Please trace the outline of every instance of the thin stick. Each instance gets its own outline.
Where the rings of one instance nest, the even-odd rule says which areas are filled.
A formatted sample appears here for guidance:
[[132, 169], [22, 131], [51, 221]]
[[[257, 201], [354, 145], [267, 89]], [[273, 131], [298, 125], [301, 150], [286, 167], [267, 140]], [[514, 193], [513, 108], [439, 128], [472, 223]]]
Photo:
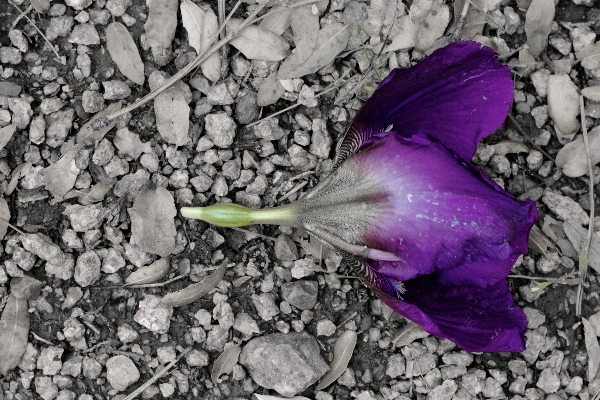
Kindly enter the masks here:
[[513, 114], [509, 113], [508, 116], [511, 121], [515, 126], [517, 129], [524, 137], [534, 148], [535, 149], [540, 152], [550, 160], [554, 162], [554, 158], [539, 146], [534, 143], [528, 138], [528, 134], [526, 133], [518, 122], [512, 115]]
[[156, 374], [137, 389], [125, 398], [124, 400], [131, 400], [139, 395], [148, 387], [163, 376], [186, 354], [191, 351], [191, 348], [187, 348], [174, 360], [170, 363], [162, 370]]
[[466, 20], [468, 12], [471, 2], [470, 0], [465, 0], [465, 4], [463, 6], [459, 20], [457, 24], [456, 28], [451, 37], [451, 40], [454, 41], [458, 40], [462, 32], [462, 30]]
[[33, 9], [33, 6], [30, 4], [28, 8], [24, 11], [13, 21], [11, 25], [13, 29], [14, 29], [20, 20], [28, 13]]
[[240, 228], [232, 228], [232, 229], [256, 236], [267, 240], [274, 241], [272, 242], [276, 241], [276, 239], [271, 237], [254, 232], [246, 229]]
[[175, 277], [168, 280], [164, 282], [153, 283], [143, 284], [129, 284], [131, 285], [126, 284], [122, 287], [125, 288], [131, 288], [135, 289], [140, 288], [161, 287], [181, 279], [186, 277], [186, 275], [179, 275]]
[[47, 43], [55, 54], [57, 56], [58, 62], [62, 64], [61, 62], [61, 58], [57, 51], [47, 38], [35, 24], [32, 20], [19, 9], [16, 5], [11, 2], [9, 2], [12, 6], [16, 8], [23, 16], [36, 30], [43, 38]]
[[545, 281], [560, 284], [577, 285], [581, 284], [581, 278], [570, 278], [562, 277], [558, 278], [540, 277], [533, 277], [521, 275], [508, 275], [507, 278], [522, 279], [540, 281]]
[[584, 107], [584, 100], [583, 95], [580, 95], [580, 104], [581, 120], [584, 142], [586, 152], [589, 175], [589, 182], [590, 212], [588, 231], [585, 246], [582, 246], [579, 261], [579, 270], [581, 281], [578, 286], [577, 293], [576, 312], [576, 316], [580, 317], [582, 304], [583, 290], [582, 283], [585, 279], [587, 275], [588, 261], [588, 257], [591, 245], [594, 222], [595, 207], [594, 206], [594, 185], [593, 166], [591, 158], [590, 150]]
[[308, 184], [308, 181], [305, 181], [298, 184], [282, 197], [277, 201], [278, 203], [281, 202], [286, 199], [290, 196], [298, 191], [307, 184]]

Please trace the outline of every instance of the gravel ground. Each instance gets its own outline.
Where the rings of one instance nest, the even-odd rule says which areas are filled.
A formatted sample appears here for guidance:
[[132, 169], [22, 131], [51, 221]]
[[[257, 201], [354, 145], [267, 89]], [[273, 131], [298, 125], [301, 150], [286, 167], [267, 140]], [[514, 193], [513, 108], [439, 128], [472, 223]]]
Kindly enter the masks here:
[[[513, 194], [536, 201], [540, 214], [538, 238], [546, 240], [547, 246], [536, 245], [518, 262], [513, 274], [539, 279], [510, 278], [515, 299], [528, 315], [527, 350], [520, 354], [468, 354], [448, 341], [425, 335], [392, 312], [355, 278], [338, 255], [320, 247], [301, 231], [267, 226], [253, 226], [245, 230], [214, 228], [205, 223], [167, 215], [174, 207], [206, 205], [228, 199], [254, 208], [293, 201], [330, 171], [335, 146], [370, 90], [348, 95], [357, 78], [314, 100], [310, 97], [338, 79], [346, 67], [359, 79], [375, 56], [370, 47], [347, 54], [317, 72], [289, 82], [281, 99], [265, 108], [257, 106], [257, 92], [279, 62], [250, 60], [232, 46], [219, 54], [226, 60], [221, 79], [212, 84], [198, 71], [182, 80], [183, 108], [190, 107], [190, 125], [184, 141], [176, 143], [159, 133], [160, 118], [152, 102], [120, 117], [100, 141], [84, 140], [74, 147], [79, 130], [93, 115], [118, 101], [131, 105], [194, 58], [180, 15], [170, 58], [164, 66], [156, 63], [143, 31], [149, 8], [141, 0], [54, 0], [44, 14], [30, 9], [44, 6], [41, 0], [15, 2], [55, 47], [62, 64], [39, 32], [6, 1], [0, 2], [0, 128], [14, 123], [17, 130], [0, 151], [0, 212], [23, 233], [9, 229], [0, 245], [0, 305], [10, 304], [9, 295], [25, 290], [31, 322], [24, 357], [0, 379], [0, 399], [122, 399], [171, 363], [175, 366], [140, 393], [141, 398], [249, 399], [254, 394], [304, 396], [310, 399], [530, 399], [592, 399], [600, 390], [599, 362], [600, 308], [596, 270], [600, 244], [592, 240], [591, 266], [582, 298], [582, 318], [575, 316], [577, 286], [568, 281], [577, 277], [578, 242], [570, 232], [586, 235], [590, 206], [587, 177], [568, 177], [554, 162], [558, 151], [578, 133], [578, 100], [552, 97], [549, 76], [561, 76], [557, 88], [575, 91], [600, 84], [600, 65], [583, 63], [575, 54], [597, 40], [596, 30], [600, 29], [600, 10], [593, 0], [558, 1], [547, 45], [535, 59], [524, 49], [527, 0], [485, 2], [487, 15], [469, 16], [464, 34], [493, 45], [514, 73], [515, 99], [509, 121], [481, 144], [473, 162]], [[147, 83], [141, 86], [122, 74], [107, 50], [107, 26], [114, 21], [123, 23], [140, 51]], [[317, 391], [314, 386], [328, 369], [336, 341], [344, 331], [355, 331], [358, 339], [348, 366], [330, 386]], [[210, 293], [181, 308], [164, 304], [160, 298], [212, 274], [221, 265], [227, 270]], [[362, 19], [380, 3], [335, 0], [318, 2], [322, 25], [352, 17], [350, 10], [357, 9]], [[162, 273], [166, 285], [129, 288], [121, 286], [135, 270], [148, 265]], [[383, 67], [408, 66], [430, 51], [411, 49], [394, 52]], [[170, 242], [147, 242], [138, 215], [159, 226]], [[587, 128], [591, 131], [600, 116], [600, 104], [586, 98]], [[295, 104], [299, 98], [303, 104], [270, 120], [248, 128], [250, 122]], [[243, 4], [235, 16], [245, 18], [254, 5]], [[574, 122], [573, 135], [556, 131]], [[568, 111], [549, 116], [560, 105]], [[59, 164], [54, 176], [46, 168]], [[600, 169], [594, 167], [595, 181], [600, 178]]]

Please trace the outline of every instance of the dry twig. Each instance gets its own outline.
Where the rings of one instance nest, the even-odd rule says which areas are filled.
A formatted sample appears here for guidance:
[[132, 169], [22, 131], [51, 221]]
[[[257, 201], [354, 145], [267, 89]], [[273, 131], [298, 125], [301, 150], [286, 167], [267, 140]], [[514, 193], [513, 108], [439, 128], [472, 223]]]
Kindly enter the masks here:
[[583, 95], [580, 95], [580, 102], [581, 122], [588, 167], [589, 175], [590, 219], [588, 227], [588, 232], [585, 244], [582, 246], [579, 258], [579, 270], [581, 282], [579, 284], [577, 289], [576, 316], [581, 316], [581, 311], [583, 292], [583, 282], [587, 276], [588, 260], [592, 239], [594, 215], [595, 211], [594, 202], [594, 185], [593, 166], [591, 158], [589, 140], [585, 118], [584, 101]]

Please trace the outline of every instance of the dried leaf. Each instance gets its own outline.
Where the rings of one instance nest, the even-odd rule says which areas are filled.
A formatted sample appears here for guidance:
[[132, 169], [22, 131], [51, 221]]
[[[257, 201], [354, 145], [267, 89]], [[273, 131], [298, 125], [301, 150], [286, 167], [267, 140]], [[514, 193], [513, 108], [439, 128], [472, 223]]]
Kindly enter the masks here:
[[283, 79], [298, 78], [308, 74], [313, 73], [332, 62], [338, 54], [344, 50], [351, 34], [349, 27], [340, 23], [332, 23], [319, 31], [317, 39], [317, 43], [313, 52], [298, 68], [288, 71], [280, 71], [278, 74], [278, 79]]
[[228, 374], [232, 372], [234, 366], [238, 361], [241, 350], [240, 345], [236, 344], [223, 351], [219, 357], [215, 361], [212, 368], [211, 373], [211, 380], [215, 385], [219, 383], [218, 377], [224, 374]]
[[552, 25], [555, 14], [555, 7], [554, 0], [533, 0], [527, 11], [525, 21], [525, 31], [529, 48], [529, 52], [536, 58], [540, 53], [546, 49], [548, 36], [552, 30]]
[[180, 6], [180, 10], [181, 12], [183, 25], [187, 32], [189, 45], [196, 50], [197, 55], [201, 53], [201, 45], [202, 27], [204, 22], [205, 14], [203, 10], [190, 0], [183, 0]]
[[46, 184], [45, 187], [57, 200], [61, 201], [69, 190], [73, 188], [77, 177], [80, 171], [75, 164], [74, 159], [77, 154], [84, 146], [83, 144], [78, 144], [72, 148], [60, 159], [55, 163], [49, 166], [44, 169], [44, 175]]
[[[397, 23], [399, 24], [400, 30], [398, 34], [391, 38], [391, 43], [384, 48], [384, 52], [396, 51], [414, 48], [415, 44], [417, 31], [418, 26], [414, 23], [412, 21], [409, 15], [406, 15], [399, 18]], [[378, 51], [380, 47], [378, 45], [378, 48], [373, 50]]]
[[312, 13], [312, 5], [308, 5], [298, 9], [294, 14], [291, 25], [294, 36], [294, 42], [296, 47], [295, 51], [284, 63], [291, 59], [298, 66], [306, 60], [313, 52], [317, 43], [318, 34], [320, 28], [318, 16]]
[[559, 131], [564, 135], [570, 135], [575, 133], [579, 127], [579, 123], [577, 119], [580, 112], [579, 107], [579, 96], [577, 88], [568, 75], [563, 73], [558, 75], [551, 75], [548, 77], [547, 92], [548, 112]]
[[391, 341], [394, 347], [402, 347], [410, 344], [416, 340], [429, 336], [429, 334], [419, 325], [410, 321], [408, 324], [396, 331]]
[[144, 71], [144, 65], [142, 61], [137, 48], [133, 40], [126, 27], [122, 24], [118, 22], [112, 22], [106, 29], [106, 34], [107, 48], [113, 60], [123, 75], [134, 82], [139, 85], [143, 85], [145, 80]]
[[176, 292], [170, 293], [163, 297], [162, 302], [167, 305], [174, 307], [184, 306], [193, 302], [204, 296], [214, 289], [224, 276], [227, 268], [228, 261], [226, 258], [216, 271], [199, 282], [188, 286], [187, 287]]
[[189, 116], [190, 108], [185, 100], [184, 94], [179, 86], [172, 86], [157, 96], [154, 102], [156, 118], [156, 123], [158, 131], [166, 142], [180, 146], [184, 145], [189, 139], [188, 135], [189, 129]]
[[8, 300], [4, 308], [0, 322], [0, 371], [4, 376], [19, 364], [21, 358], [27, 347], [30, 324], [30, 316], [27, 310], [28, 308], [27, 301], [22, 299], [17, 299], [14, 295], [9, 295]]
[[128, 156], [135, 160], [139, 158], [142, 153], [152, 153], [152, 148], [149, 142], [144, 143], [139, 139], [139, 135], [130, 131], [128, 128], [124, 128], [117, 130], [113, 143], [116, 146], [120, 153]]
[[[583, 135], [579, 135], [576, 139], [563, 147], [556, 156], [555, 162], [557, 166], [562, 168], [565, 175], [571, 177], [579, 177], [585, 175], [589, 172], [588, 169], [586, 149], [584, 144]], [[596, 127], [588, 134], [590, 153], [593, 166], [600, 162], [600, 127]]]
[[[568, 220], [563, 223], [564, 232], [571, 243], [581, 257], [586, 250], [581, 248], [586, 244], [587, 238], [587, 230], [578, 222], [574, 220]], [[592, 235], [592, 240], [589, 253], [587, 257], [590, 268], [591, 267], [598, 273], [600, 273], [600, 237], [594, 233]]]
[[267, 106], [276, 102], [285, 93], [285, 89], [277, 78], [277, 72], [272, 72], [265, 80], [261, 86], [257, 94], [257, 105], [262, 107], [263, 106]]
[[9, 142], [17, 128], [15, 124], [11, 124], [1, 128], [0, 129], [0, 150], [5, 147], [8, 142]]
[[548, 248], [556, 250], [554, 243], [535, 225], [534, 225], [531, 230], [529, 238], [529, 248], [539, 254], [545, 255]]
[[88, 139], [93, 140], [96, 144], [115, 126], [117, 119], [111, 120], [107, 126], [94, 130], [91, 127], [94, 122], [102, 117], [105, 117], [121, 109], [122, 103], [119, 101], [108, 105], [105, 109], [97, 113], [87, 122], [79, 130], [76, 137], [76, 142], [80, 143]]
[[155, 283], [166, 276], [170, 268], [170, 257], [164, 257], [155, 261], [151, 264], [146, 266], [142, 266], [128, 276], [125, 281], [125, 285], [144, 284]]
[[448, 6], [442, 3], [438, 8], [434, 9], [427, 17], [424, 22], [418, 25], [416, 34], [415, 47], [418, 51], [424, 52], [432, 47], [437, 40], [442, 37], [450, 21], [450, 10]]
[[346, 330], [338, 338], [334, 347], [334, 355], [329, 367], [330, 367], [329, 371], [321, 378], [315, 389], [318, 390], [322, 390], [339, 378], [346, 369], [352, 356], [357, 339], [357, 332], [350, 330]]
[[87, 204], [99, 202], [104, 200], [106, 193], [112, 189], [112, 185], [107, 184], [102, 182], [100, 182], [91, 187], [90, 191], [86, 194], [80, 197], [82, 204]]
[[146, 34], [146, 40], [151, 49], [154, 61], [160, 66], [166, 65], [171, 58], [172, 54], [171, 44], [174, 38], [177, 25], [177, 18], [178, 0], [153, 0], [149, 5], [148, 19], [144, 25], [144, 29]]
[[582, 88], [581, 94], [587, 98], [594, 101], [599, 102], [600, 100], [600, 86], [590, 86], [592, 87], [587, 87], [583, 89]]
[[[205, 14], [204, 23], [202, 27], [201, 44], [201, 48], [200, 52], [207, 50], [213, 37], [217, 32], [219, 28], [218, 19], [215, 13], [210, 8]], [[218, 81], [221, 76], [221, 52], [215, 52], [205, 61], [201, 65], [202, 72], [205, 77], [214, 82]]]
[[599, 345], [595, 330], [590, 322], [584, 318], [582, 318], [583, 328], [584, 326], [585, 343], [588, 356], [588, 367], [587, 376], [589, 382], [593, 381], [600, 365], [600, 345]]
[[[280, 36], [265, 28], [254, 25], [250, 25], [243, 29], [235, 38], [230, 41], [230, 44], [243, 53], [245, 57], [251, 60], [272, 61], [278, 61], [284, 59], [288, 53], [289, 46], [285, 40]], [[243, 22], [243, 20], [232, 18], [230, 22], [231, 31], [235, 32]]]
[[[188, 33], [188, 39], [190, 46], [196, 50], [198, 55], [207, 49], [213, 37], [218, 30], [218, 19], [214, 12], [209, 8], [206, 12], [190, 0], [184, 0], [181, 4], [181, 11], [183, 24]], [[209, 79], [214, 82], [218, 81], [221, 76], [221, 56], [219, 52], [214, 52], [206, 61], [201, 64], [202, 73]]]
[[19, 179], [24, 176], [28, 173], [32, 166], [31, 162], [27, 161], [27, 162], [20, 164], [12, 171], [11, 175], [11, 179], [8, 184], [5, 193], [6, 196], [9, 196], [14, 190], [17, 187]]
[[288, 7], [278, 6], [271, 10], [272, 14], [263, 19], [260, 24], [260, 27], [267, 29], [273, 32], [278, 35], [282, 35], [283, 33], [291, 24], [292, 9]]
[[131, 241], [146, 252], [166, 257], [171, 254], [175, 246], [176, 230], [174, 220], [177, 212], [175, 206], [173, 197], [171, 193], [163, 187], [147, 187], [137, 196], [134, 202], [133, 207], [128, 209], [131, 221], [131, 230], [132, 232]]
[[50, 9], [50, 4], [49, 0], [31, 0], [31, 4], [35, 10], [39, 13], [44, 13], [48, 10]]
[[0, 197], [0, 240], [3, 239], [7, 232], [8, 225], [7, 222], [10, 221], [11, 215], [9, 207], [7, 202], [5, 198], [4, 197]]

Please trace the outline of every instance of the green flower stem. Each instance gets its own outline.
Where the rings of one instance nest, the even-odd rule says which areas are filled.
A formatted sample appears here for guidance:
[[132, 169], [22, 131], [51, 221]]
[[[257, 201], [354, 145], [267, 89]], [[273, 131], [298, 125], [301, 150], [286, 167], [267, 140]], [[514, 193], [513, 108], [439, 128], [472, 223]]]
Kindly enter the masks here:
[[255, 210], [236, 204], [228, 204], [218, 204], [205, 207], [185, 207], [181, 208], [181, 213], [183, 217], [198, 219], [217, 226], [234, 228], [241, 227], [253, 224], [268, 224], [275, 225], [300, 226], [297, 220], [296, 206], [285, 206], [267, 209]]

